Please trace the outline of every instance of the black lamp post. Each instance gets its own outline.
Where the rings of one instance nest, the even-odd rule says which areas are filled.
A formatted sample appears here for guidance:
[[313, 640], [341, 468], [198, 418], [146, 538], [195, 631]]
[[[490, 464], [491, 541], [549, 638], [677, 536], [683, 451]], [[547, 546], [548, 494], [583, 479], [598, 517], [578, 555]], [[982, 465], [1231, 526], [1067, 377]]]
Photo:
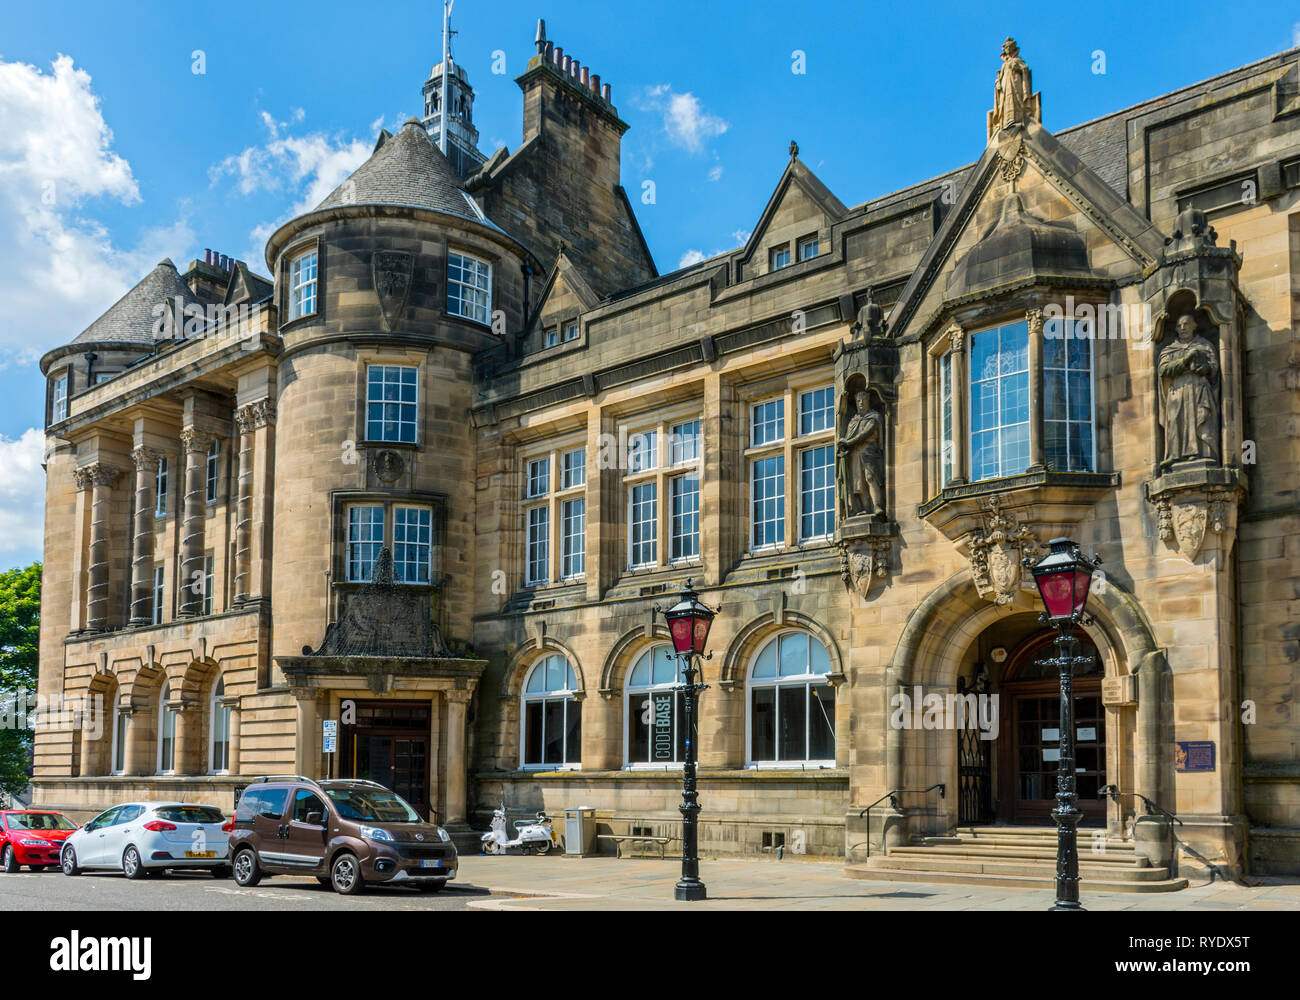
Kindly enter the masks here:
[[712, 621], [717, 611], [701, 603], [688, 578], [679, 603], [662, 613], [668, 625], [676, 655], [682, 664], [684, 685], [678, 689], [684, 693], [685, 758], [683, 764], [683, 802], [680, 807], [683, 817], [683, 848], [681, 877], [675, 887], [675, 899], [685, 901], [704, 900], [707, 896], [706, 887], [699, 877], [698, 842], [698, 814], [700, 810], [696, 788], [696, 718], [699, 692], [706, 689], [706, 685], [696, 683], [696, 659], [703, 656]]
[[1056, 886], [1057, 899], [1052, 911], [1083, 911], [1079, 898], [1079, 868], [1077, 845], [1077, 827], [1080, 817], [1077, 802], [1074, 746], [1075, 740], [1072, 677], [1075, 666], [1090, 663], [1092, 658], [1078, 656], [1079, 644], [1073, 633], [1076, 625], [1083, 620], [1092, 576], [1100, 559], [1088, 560], [1081, 556], [1079, 546], [1066, 538], [1051, 539], [1049, 553], [1035, 565], [1027, 557], [1023, 564], [1030, 566], [1046, 610], [1039, 620], [1052, 624], [1057, 630], [1056, 655], [1039, 662], [1058, 668], [1060, 681], [1060, 730], [1056, 806], [1052, 812], [1058, 831]]

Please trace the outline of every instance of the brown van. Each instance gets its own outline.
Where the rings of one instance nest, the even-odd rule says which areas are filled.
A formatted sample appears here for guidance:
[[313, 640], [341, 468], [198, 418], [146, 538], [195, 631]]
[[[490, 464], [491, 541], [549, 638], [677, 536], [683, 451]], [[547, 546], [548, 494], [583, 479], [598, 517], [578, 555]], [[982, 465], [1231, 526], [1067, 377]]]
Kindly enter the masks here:
[[375, 782], [357, 779], [317, 781], [301, 776], [273, 776], [254, 779], [243, 791], [238, 801], [228, 846], [236, 884], [247, 887], [257, 885], [262, 878], [280, 874], [309, 874], [343, 894], [359, 893], [369, 883], [413, 885], [421, 891], [436, 892], [457, 876], [458, 858], [454, 844], [444, 828], [424, 821], [404, 799]]

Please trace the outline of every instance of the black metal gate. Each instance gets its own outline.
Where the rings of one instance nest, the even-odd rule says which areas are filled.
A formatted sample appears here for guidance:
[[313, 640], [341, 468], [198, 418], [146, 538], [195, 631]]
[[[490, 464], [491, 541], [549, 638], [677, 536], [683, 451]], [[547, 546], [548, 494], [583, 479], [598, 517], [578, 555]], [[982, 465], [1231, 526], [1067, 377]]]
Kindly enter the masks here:
[[992, 822], [991, 791], [991, 742], [981, 739], [981, 730], [977, 727], [961, 727], [957, 729], [958, 747], [959, 807], [959, 825], [982, 825]]

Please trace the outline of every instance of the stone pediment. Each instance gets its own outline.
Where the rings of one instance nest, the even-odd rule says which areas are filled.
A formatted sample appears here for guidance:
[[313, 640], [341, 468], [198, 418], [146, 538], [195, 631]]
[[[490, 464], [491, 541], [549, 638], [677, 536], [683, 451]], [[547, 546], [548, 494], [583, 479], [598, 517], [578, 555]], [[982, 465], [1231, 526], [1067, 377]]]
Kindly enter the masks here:
[[762, 254], [767, 246], [769, 232], [797, 225], [808, 232], [825, 230], [848, 215], [848, 209], [798, 157], [798, 145], [792, 142], [790, 160], [745, 244], [742, 260], [747, 262]]
[[1082, 287], [1138, 278], [1162, 258], [1165, 239], [1152, 224], [1035, 120], [1001, 129], [991, 140], [960, 191], [953, 192], [952, 205], [922, 260], [904, 288], [889, 317], [894, 337], [926, 336], [961, 307], [1017, 288], [1035, 286]]

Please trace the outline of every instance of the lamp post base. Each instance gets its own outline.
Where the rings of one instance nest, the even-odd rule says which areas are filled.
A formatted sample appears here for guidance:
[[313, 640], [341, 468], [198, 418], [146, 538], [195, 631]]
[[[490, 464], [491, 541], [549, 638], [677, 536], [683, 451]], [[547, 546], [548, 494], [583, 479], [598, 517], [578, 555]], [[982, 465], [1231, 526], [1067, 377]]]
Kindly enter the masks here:
[[675, 899], [679, 901], [699, 901], [708, 898], [705, 884], [698, 880], [691, 880], [683, 879], [675, 885]]
[[1081, 912], [1085, 912], [1085, 908], [1078, 902], [1066, 902], [1058, 901], [1055, 905], [1049, 908], [1049, 912], [1058, 911]]

